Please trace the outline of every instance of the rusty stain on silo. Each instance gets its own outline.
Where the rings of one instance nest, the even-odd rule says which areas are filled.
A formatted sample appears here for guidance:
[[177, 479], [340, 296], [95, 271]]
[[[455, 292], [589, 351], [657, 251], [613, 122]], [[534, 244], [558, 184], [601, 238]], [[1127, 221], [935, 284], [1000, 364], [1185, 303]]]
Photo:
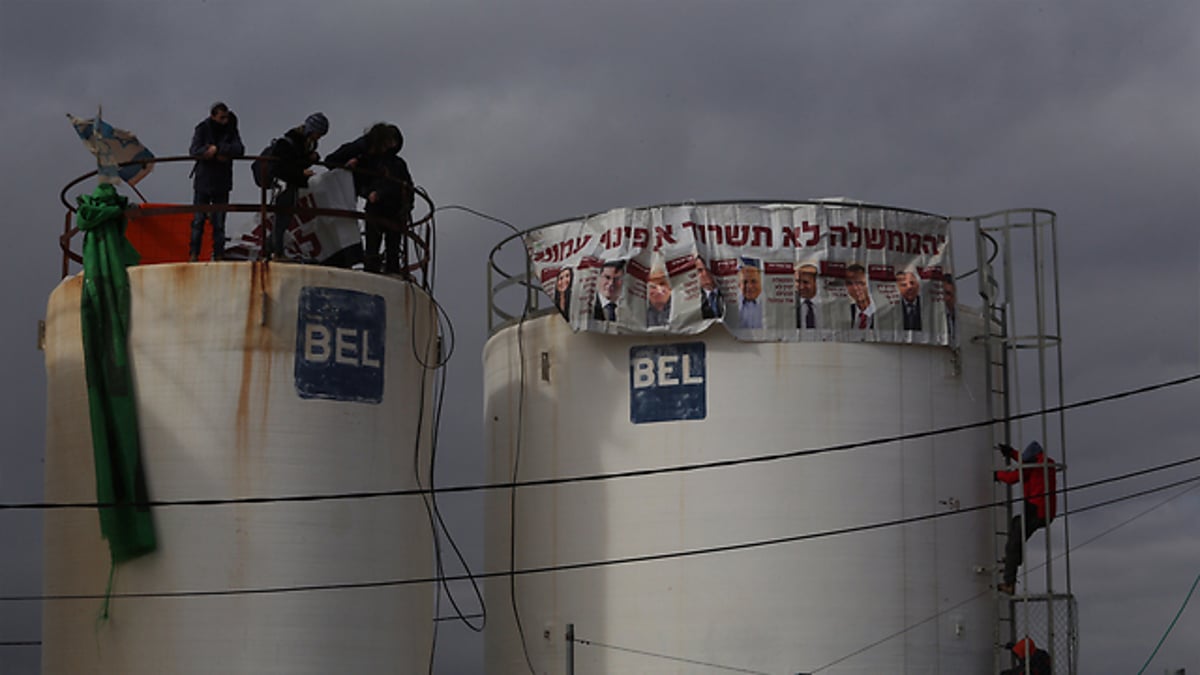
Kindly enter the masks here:
[[[249, 443], [249, 419], [252, 393], [256, 394], [260, 408], [259, 433], [265, 435], [270, 391], [271, 343], [269, 326], [262, 325], [260, 321], [265, 305], [269, 300], [266, 291], [269, 285], [269, 267], [267, 263], [255, 261], [249, 264], [250, 275], [243, 333], [242, 360], [238, 404], [236, 414], [236, 439], [239, 456], [244, 462]], [[255, 364], [257, 360], [265, 360], [264, 366], [260, 374], [262, 391], [252, 392], [255, 375]]]

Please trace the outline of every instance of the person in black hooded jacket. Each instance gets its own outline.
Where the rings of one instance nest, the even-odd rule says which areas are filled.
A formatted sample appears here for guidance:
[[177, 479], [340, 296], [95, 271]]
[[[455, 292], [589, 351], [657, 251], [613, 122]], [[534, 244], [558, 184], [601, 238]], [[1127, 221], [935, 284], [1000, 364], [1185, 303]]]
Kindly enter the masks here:
[[[404, 235], [403, 228], [409, 226], [414, 196], [413, 182], [406, 163], [398, 154], [403, 145], [403, 135], [395, 125], [377, 122], [362, 136], [341, 146], [326, 157], [326, 165], [343, 167], [354, 171], [355, 193], [366, 201], [364, 269], [370, 272], [382, 271], [391, 275], [400, 273], [400, 251]], [[382, 259], [379, 252], [381, 240], [385, 248]]]
[[275, 199], [276, 211], [271, 233], [270, 251], [272, 256], [278, 259], [283, 257], [283, 237], [292, 219], [299, 189], [307, 187], [309, 178], [315, 173], [310, 167], [321, 159], [317, 150], [318, 140], [328, 132], [329, 122], [323, 113], [317, 112], [308, 116], [302, 125], [291, 129], [272, 143], [267, 154], [271, 157], [271, 176], [284, 182], [284, 186]]
[[[196, 125], [188, 154], [198, 159], [192, 171], [194, 195], [192, 205], [228, 204], [232, 183], [232, 158], [244, 155], [245, 149], [238, 130], [237, 118], [224, 102], [216, 102], [210, 108], [210, 116]], [[212, 228], [212, 260], [220, 260], [224, 258], [225, 238], [225, 211], [216, 211], [208, 215]], [[189, 250], [189, 261], [195, 261], [199, 258], [206, 213], [198, 210], [193, 217]]]

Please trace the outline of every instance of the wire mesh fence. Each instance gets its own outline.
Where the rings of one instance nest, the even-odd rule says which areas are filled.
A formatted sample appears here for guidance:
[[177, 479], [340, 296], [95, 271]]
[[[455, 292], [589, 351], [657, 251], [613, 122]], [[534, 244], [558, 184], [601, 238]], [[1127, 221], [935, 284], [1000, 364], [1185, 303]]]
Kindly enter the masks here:
[[1074, 675], [1077, 671], [1079, 642], [1078, 637], [1078, 616], [1075, 598], [1065, 593], [1030, 597], [1014, 601], [1012, 608], [1016, 629], [1015, 640], [1028, 636], [1041, 648], [1050, 653], [1054, 675]]

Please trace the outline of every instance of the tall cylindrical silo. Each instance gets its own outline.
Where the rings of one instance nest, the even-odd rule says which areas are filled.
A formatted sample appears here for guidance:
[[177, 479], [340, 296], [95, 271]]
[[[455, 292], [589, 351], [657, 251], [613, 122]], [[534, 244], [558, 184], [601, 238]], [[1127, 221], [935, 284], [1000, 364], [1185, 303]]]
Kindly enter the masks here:
[[[566, 566], [564, 570], [516, 576], [516, 605], [535, 672], [557, 672], [564, 657], [563, 630], [571, 623], [580, 642], [573, 653], [579, 672], [696, 673], [684, 659], [771, 673], [810, 672], [875, 643], [884, 642], [822, 672], [838, 673], [923, 672], [986, 673], [992, 668], [994, 604], [988, 589], [992, 565], [992, 518], [987, 510], [848, 534], [678, 557], [668, 555], [893, 521], [991, 501], [987, 430], [982, 429], [742, 466], [518, 489], [515, 499], [516, 529], [510, 542], [511, 491], [493, 491], [488, 501], [487, 569], [532, 569]], [[983, 367], [968, 349], [961, 364], [952, 350], [930, 346], [832, 343], [739, 343], [718, 328], [696, 337], [657, 338], [576, 334], [555, 314], [498, 331], [485, 348], [485, 409], [492, 451], [491, 480], [508, 482], [519, 454], [519, 480], [526, 481], [689, 465], [890, 437], [984, 420]], [[704, 355], [703, 375], [708, 410], [703, 420], [638, 426], [630, 423], [631, 354], [648, 345], [686, 345]], [[487, 657], [490, 673], [528, 673], [511, 609], [508, 579], [489, 579]], [[662, 554], [666, 559], [591, 565]], [[963, 316], [963, 331], [982, 325]], [[626, 649], [676, 657], [662, 659]]]
[[[316, 266], [254, 263], [159, 264], [129, 269], [132, 296], [129, 350], [138, 408], [141, 449], [151, 500], [230, 499], [401, 490], [424, 484], [427, 464], [431, 377], [424, 368], [436, 360], [436, 317], [430, 298], [414, 285], [382, 276]], [[45, 517], [45, 604], [43, 623], [43, 672], [47, 675], [193, 673], [408, 673], [426, 670], [430, 656], [434, 594], [430, 584], [320, 589], [325, 586], [426, 578], [432, 575], [432, 542], [428, 516], [420, 497], [153, 507], [158, 550], [114, 568], [108, 617], [101, 620], [102, 600], [60, 597], [104, 594], [110, 577], [109, 552], [94, 509], [48, 511]], [[46, 323], [48, 418], [45, 496], [51, 502], [94, 502], [96, 489], [80, 324], [81, 274], [65, 279], [50, 297]]]
[[[529, 277], [553, 298], [557, 311], [516, 319], [508, 311], [484, 349], [485, 409], [493, 483], [558, 481], [489, 492], [487, 511], [488, 626], [486, 658], [491, 674], [560, 673], [570, 657], [579, 673], [692, 673], [715, 668], [760, 673], [991, 673], [997, 600], [989, 590], [995, 566], [993, 512], [965, 507], [991, 503], [992, 449], [988, 421], [987, 355], [971, 342], [984, 328], [984, 317], [956, 306], [946, 218], [840, 200], [790, 203], [696, 203], [616, 210], [522, 232], [529, 257]], [[955, 433], [924, 433], [967, 424]], [[495, 289], [513, 285], [510, 274]]]

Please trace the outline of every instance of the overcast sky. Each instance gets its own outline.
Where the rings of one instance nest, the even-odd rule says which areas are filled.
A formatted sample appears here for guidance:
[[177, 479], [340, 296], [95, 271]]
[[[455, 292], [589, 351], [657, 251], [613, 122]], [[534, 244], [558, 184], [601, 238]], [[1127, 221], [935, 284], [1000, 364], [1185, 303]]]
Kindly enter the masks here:
[[[46, 382], [35, 330], [59, 276], [60, 188], [95, 165], [63, 115], [92, 116], [102, 103], [106, 120], [135, 132], [158, 156], [185, 154], [192, 129], [218, 98], [237, 111], [247, 149], [252, 152], [317, 109], [332, 121], [326, 152], [381, 119], [401, 126], [411, 172], [439, 204], [464, 204], [524, 227], [598, 210], [684, 200], [844, 196], [949, 215], [1037, 205], [1058, 212], [1067, 400], [1084, 398], [1200, 372], [1200, 3], [868, 1], [808, 2], [494, 2], [128, 1], [0, 0], [0, 127], [5, 134], [2, 188], [6, 208], [2, 377], [0, 503], [40, 499]], [[1073, 553], [1073, 582], [1080, 608], [1082, 672], [1134, 672], [1144, 663], [1200, 571], [1200, 490], [1195, 490]], [[451, 403], [437, 474], [445, 484], [484, 480], [480, 355], [485, 336], [484, 269], [487, 252], [506, 232], [461, 211], [439, 217], [439, 297], [455, 324], [460, 344], [450, 368]], [[1076, 484], [1196, 455], [1200, 388], [1192, 384], [1079, 411], [1069, 415], [1070, 481]], [[41, 590], [40, 515], [0, 510], [1, 596]], [[1148, 672], [1200, 667], [1200, 600], [1194, 600]], [[438, 648], [439, 673], [481, 672], [481, 640], [447, 623]], [[1166, 492], [1079, 515], [1071, 521], [1072, 540], [1082, 542], [1175, 493]], [[480, 498], [444, 497], [447, 516], [477, 570], [482, 564]], [[34, 602], [0, 604], [0, 642], [39, 639], [40, 611]], [[152, 201], [190, 200], [186, 168], [162, 166], [139, 186]], [[1072, 496], [1073, 507], [1196, 474], [1191, 464], [1175, 473], [1119, 483]], [[0, 647], [4, 673], [37, 673], [37, 649]], [[235, 178], [249, 196], [249, 173], [242, 167]]]

